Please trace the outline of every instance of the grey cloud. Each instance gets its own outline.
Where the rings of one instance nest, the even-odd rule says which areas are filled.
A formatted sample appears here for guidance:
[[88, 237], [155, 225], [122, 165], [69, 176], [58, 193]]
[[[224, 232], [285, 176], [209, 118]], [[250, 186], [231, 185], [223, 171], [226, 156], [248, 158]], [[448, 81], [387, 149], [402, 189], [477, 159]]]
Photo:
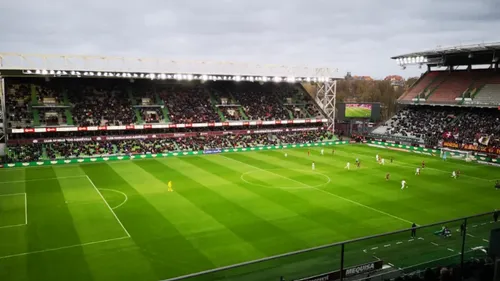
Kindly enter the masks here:
[[417, 69], [402, 71], [389, 57], [397, 54], [428, 49], [441, 45], [451, 45], [495, 40], [491, 36], [500, 30], [500, 7], [497, 0], [384, 1], [366, 0], [334, 1], [330, 0], [276, 0], [272, 1], [258, 0], [185, 0], [181, 1], [163, 0], [132, 1], [128, 0], [89, 1], [63, 0], [20, 0], [0, 2], [0, 51], [33, 53], [86, 54], [162, 57], [176, 59], [219, 60], [333, 67], [359, 75], [370, 75], [380, 78], [390, 74], [414, 75], [422, 71]]

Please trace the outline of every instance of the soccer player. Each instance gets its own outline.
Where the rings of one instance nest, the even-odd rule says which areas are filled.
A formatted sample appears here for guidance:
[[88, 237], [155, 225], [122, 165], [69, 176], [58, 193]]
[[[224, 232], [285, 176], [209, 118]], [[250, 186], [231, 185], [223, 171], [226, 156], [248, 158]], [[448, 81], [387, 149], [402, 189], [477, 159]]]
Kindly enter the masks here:
[[412, 224], [411, 233], [411, 237], [414, 238], [416, 237], [416, 229], [417, 225], [414, 223]]
[[386, 181], [389, 181], [390, 177], [390, 173], [387, 173], [385, 177]]
[[321, 149], [320, 154], [323, 155], [324, 155], [324, 149]]
[[359, 169], [360, 167], [360, 163], [358, 160], [356, 163], [357, 168]]
[[380, 164], [383, 165], [385, 165], [385, 159], [383, 158], [381, 158]]
[[393, 157], [391, 155], [390, 162], [391, 163], [393, 163]]
[[452, 178], [458, 179], [457, 178], [457, 176], [455, 171], [453, 171], [452, 174]]
[[312, 170], [315, 170], [315, 162], [312, 162]]
[[287, 157], [288, 156], [286, 152], [284, 156]]
[[426, 162], [422, 161], [422, 169], [425, 168], [425, 163]]
[[308, 156], [310, 156], [310, 150], [308, 150]]
[[379, 156], [380, 155], [376, 154], [376, 161], [379, 162]]
[[172, 186], [172, 181], [170, 181], [168, 182], [168, 186], [167, 190], [168, 192], [172, 192], [173, 191]]
[[415, 175], [420, 175], [420, 168], [418, 167], [417, 166]]
[[408, 185], [407, 185], [405, 180], [403, 179], [401, 182], [401, 189], [408, 188]]
[[457, 170], [457, 179], [459, 177], [461, 172], [459, 171], [461, 170]]
[[346, 164], [345, 169], [346, 169], [350, 170], [350, 162], [346, 162], [348, 163]]
[[332, 155], [336, 154], [335, 153], [335, 150], [333, 148], [332, 150]]
[[356, 164], [359, 163], [359, 158], [356, 158], [355, 162], [356, 160]]

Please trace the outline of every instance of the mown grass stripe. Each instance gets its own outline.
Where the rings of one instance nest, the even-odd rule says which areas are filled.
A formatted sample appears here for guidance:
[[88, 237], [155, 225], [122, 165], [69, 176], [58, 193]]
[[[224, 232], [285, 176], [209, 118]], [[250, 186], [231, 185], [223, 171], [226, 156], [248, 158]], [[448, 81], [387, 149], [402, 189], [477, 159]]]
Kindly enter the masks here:
[[114, 189], [125, 193], [129, 195], [128, 203], [115, 211], [115, 212], [129, 232], [134, 242], [141, 250], [144, 257], [148, 260], [151, 267], [155, 272], [158, 279], [164, 279], [171, 277], [212, 268], [213, 264], [197, 250], [193, 246], [190, 242], [143, 197], [118, 174], [108, 165], [104, 163], [100, 163], [93, 165], [82, 165], [81, 167], [89, 177], [91, 177], [96, 186], [102, 188]]
[[[263, 253], [270, 255], [286, 252], [289, 248], [302, 248], [305, 242], [292, 238], [289, 234], [266, 221], [258, 217], [235, 203], [230, 201], [196, 181], [190, 178], [185, 178], [184, 182], [185, 186], [176, 188], [176, 192], [196, 205], [205, 212], [210, 215], [234, 233]], [[154, 161], [150, 162], [136, 162], [139, 166], [155, 175], [155, 171], [161, 170], [175, 177], [184, 176], [191, 171], [178, 170], [174, 167], [170, 166], [170, 162], [163, 162]], [[270, 237], [269, 233], [277, 234]], [[194, 173], [191, 177], [196, 177]]]
[[[28, 224], [27, 229], [28, 251], [33, 252], [47, 249], [81, 244], [81, 241], [75, 228], [73, 218], [67, 206], [58, 180], [36, 181], [29, 181], [33, 179], [48, 178], [55, 178], [56, 176], [52, 167], [37, 169], [26, 169], [26, 188], [28, 207]], [[27, 259], [27, 268], [29, 279], [33, 281], [44, 280], [93, 280], [92, 274], [90, 270], [81, 247], [76, 247], [63, 251], [42, 252], [21, 257]], [[68, 260], [68, 255], [71, 255], [71, 260]]]

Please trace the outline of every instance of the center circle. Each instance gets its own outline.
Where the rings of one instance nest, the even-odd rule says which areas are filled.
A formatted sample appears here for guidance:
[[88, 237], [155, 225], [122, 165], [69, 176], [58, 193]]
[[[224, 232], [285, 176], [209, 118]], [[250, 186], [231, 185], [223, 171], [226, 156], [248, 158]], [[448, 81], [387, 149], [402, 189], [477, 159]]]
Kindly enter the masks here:
[[[251, 185], [268, 188], [291, 189], [306, 189], [317, 188], [326, 185], [331, 182], [331, 178], [323, 173], [311, 170], [278, 168], [276, 169], [264, 169], [252, 170], [244, 173], [239, 177], [242, 181]], [[278, 184], [271, 184], [267, 185], [260, 182], [288, 182], [284, 185]], [[281, 173], [284, 171], [287, 172], [293, 171], [293, 175]], [[302, 179], [306, 176], [306, 180]]]

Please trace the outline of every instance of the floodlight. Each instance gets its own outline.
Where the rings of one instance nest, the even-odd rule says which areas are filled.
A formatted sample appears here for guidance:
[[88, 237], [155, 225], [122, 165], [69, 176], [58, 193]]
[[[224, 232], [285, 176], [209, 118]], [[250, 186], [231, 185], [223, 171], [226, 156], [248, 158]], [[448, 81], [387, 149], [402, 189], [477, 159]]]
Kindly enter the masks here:
[[57, 71], [56, 74], [56, 75], [60, 76], [61, 75], [61, 71]]
[[254, 81], [254, 77], [253, 76], [249, 76], [251, 77], [248, 77], [250, 81], [254, 82], [252, 81]]
[[241, 79], [242, 78], [238, 75], [234, 77], [235, 82], [236, 81], [240, 81]]
[[193, 75], [192, 74], [188, 74], [187, 77], [188, 80], [192, 80], [193, 79]]
[[97, 72], [97, 76], [101, 76], [103, 74], [101, 72]]
[[36, 75], [37, 74], [41, 74], [41, 71], [39, 70], [35, 70]]
[[46, 75], [48, 73], [47, 70], [41, 70], [41, 73], [42, 75]]
[[32, 74], [32, 71], [31, 70], [27, 70], [26, 73], [27, 74]]
[[76, 74], [75, 71], [71, 71], [70, 73], [71, 75], [75, 75]]
[[280, 82], [281, 78], [277, 76], [276, 75], [273, 79], [274, 82]]
[[76, 73], [77, 76], [80, 76], [81, 74], [78, 70]]
[[62, 71], [63, 76], [64, 75], [67, 75], [67, 72], [66, 71]]
[[166, 79], [166, 75], [164, 74], [160, 74], [159, 77], [160, 79], [165, 80]]
[[137, 78], [138, 76], [135, 72], [133, 75], [134, 78]]
[[289, 77], [287, 77], [287, 82], [292, 83], [296, 82], [295, 81], [295, 77], [291, 76]]
[[203, 81], [208, 80], [208, 76], [206, 75], [202, 75], [201, 78], [201, 80], [205, 80]]

